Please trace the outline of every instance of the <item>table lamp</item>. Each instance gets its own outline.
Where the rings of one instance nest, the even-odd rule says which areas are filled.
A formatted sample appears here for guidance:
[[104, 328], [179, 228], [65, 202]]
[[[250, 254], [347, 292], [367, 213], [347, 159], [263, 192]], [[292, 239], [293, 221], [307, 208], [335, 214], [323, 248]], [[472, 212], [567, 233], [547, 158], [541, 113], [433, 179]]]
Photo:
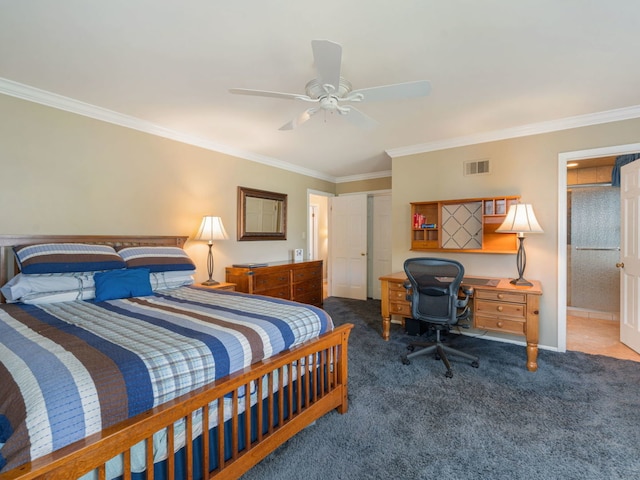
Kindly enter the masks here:
[[501, 225], [496, 230], [496, 232], [503, 233], [516, 233], [519, 241], [519, 247], [517, 253], [517, 266], [519, 278], [510, 280], [510, 283], [519, 286], [532, 286], [532, 283], [523, 278], [524, 271], [526, 266], [526, 255], [524, 245], [525, 233], [544, 233], [536, 218], [533, 210], [532, 205], [518, 203], [510, 206], [505, 219]]
[[204, 216], [197, 235], [194, 240], [207, 241], [209, 249], [207, 261], [208, 273], [208, 280], [201, 284], [207, 286], [220, 284], [220, 283], [212, 278], [213, 273], [214, 263], [212, 252], [213, 240], [223, 240], [229, 238], [224, 228], [221, 218], [216, 216]]

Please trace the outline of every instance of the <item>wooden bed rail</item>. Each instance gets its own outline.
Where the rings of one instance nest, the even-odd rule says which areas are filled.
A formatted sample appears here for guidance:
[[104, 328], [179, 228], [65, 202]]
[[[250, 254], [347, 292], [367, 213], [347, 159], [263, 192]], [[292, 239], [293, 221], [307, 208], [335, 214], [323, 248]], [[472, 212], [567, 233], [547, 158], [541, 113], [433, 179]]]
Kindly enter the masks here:
[[[199, 412], [202, 416], [202, 425], [209, 425], [209, 405], [217, 401], [218, 425], [223, 425], [225, 416], [225, 397], [231, 398], [230, 417], [225, 423], [232, 429], [231, 446], [225, 439], [224, 428], [218, 428], [218, 452], [210, 452], [209, 435], [202, 435], [201, 450], [202, 465], [206, 468], [204, 478], [236, 479], [298, 432], [315, 420], [334, 409], [341, 413], [347, 413], [348, 369], [348, 338], [353, 324], [344, 324], [317, 338], [164, 404], [27, 464], [0, 475], [0, 480], [18, 479], [23, 480], [39, 478], [69, 480], [96, 469], [100, 480], [106, 479], [106, 461], [123, 454], [124, 480], [131, 479], [131, 459], [130, 448], [142, 441], [151, 442], [154, 433], [167, 429], [167, 452], [174, 452], [174, 424], [184, 418], [186, 426], [185, 431], [186, 479], [193, 478], [192, 464], [194, 453], [192, 432], [194, 413]], [[258, 429], [257, 438], [252, 440], [251, 422], [239, 420], [241, 408], [250, 412], [250, 394], [242, 395], [238, 391], [250, 392], [252, 385], [259, 399], [254, 408], [257, 416], [257, 425], [268, 425], [267, 430]], [[165, 465], [166, 480], [174, 480], [174, 455], [168, 453]], [[147, 448], [147, 480], [153, 480], [152, 455], [153, 448]], [[217, 469], [209, 471], [210, 455], [217, 455]], [[238, 437], [241, 429], [248, 440], [243, 446], [239, 446]], [[224, 456], [225, 446], [231, 450], [231, 459]], [[293, 377], [297, 383], [295, 388], [290, 387]], [[283, 382], [286, 375], [289, 379], [288, 386]]]

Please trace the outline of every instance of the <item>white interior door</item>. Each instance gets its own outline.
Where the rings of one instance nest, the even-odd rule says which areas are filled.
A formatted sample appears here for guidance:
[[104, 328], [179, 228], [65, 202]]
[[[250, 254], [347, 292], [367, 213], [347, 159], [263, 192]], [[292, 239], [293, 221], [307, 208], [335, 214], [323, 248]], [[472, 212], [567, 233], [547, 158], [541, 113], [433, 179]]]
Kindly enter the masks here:
[[330, 256], [330, 280], [331, 296], [366, 300], [367, 288], [367, 194], [334, 197], [330, 198], [331, 208], [331, 230], [330, 237], [331, 241]]
[[371, 243], [372, 247], [371, 270], [371, 274], [369, 278], [369, 290], [373, 299], [381, 299], [381, 286], [380, 277], [391, 272], [392, 230], [391, 207], [391, 195], [377, 195], [373, 197], [372, 220], [372, 236]]
[[638, 303], [640, 296], [640, 248], [639, 241], [640, 237], [638, 233], [640, 208], [640, 160], [622, 166], [621, 173], [621, 226], [620, 283], [621, 300], [620, 309], [620, 341], [640, 354], [640, 307]]

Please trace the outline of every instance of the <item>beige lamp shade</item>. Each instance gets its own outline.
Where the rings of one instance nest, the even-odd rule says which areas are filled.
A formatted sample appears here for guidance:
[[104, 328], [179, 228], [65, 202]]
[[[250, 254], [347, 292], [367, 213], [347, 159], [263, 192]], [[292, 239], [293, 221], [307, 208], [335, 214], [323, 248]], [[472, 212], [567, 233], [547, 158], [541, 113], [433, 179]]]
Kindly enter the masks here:
[[223, 240], [229, 238], [222, 223], [221, 217], [213, 216], [204, 216], [197, 235], [196, 234], [195, 240], [212, 242], [215, 240]]
[[543, 230], [537, 220], [531, 204], [523, 204], [519, 203], [510, 206], [505, 219], [495, 232], [502, 233], [516, 233], [520, 236], [525, 233], [543, 233]]

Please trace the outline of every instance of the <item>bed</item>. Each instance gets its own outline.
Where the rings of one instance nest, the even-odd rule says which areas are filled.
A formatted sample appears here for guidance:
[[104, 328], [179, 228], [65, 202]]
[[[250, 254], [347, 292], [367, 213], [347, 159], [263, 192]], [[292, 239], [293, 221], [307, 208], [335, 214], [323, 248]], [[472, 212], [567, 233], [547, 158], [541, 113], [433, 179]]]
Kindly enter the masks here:
[[[165, 261], [182, 270], [184, 258], [156, 255], [150, 268], [145, 254], [183, 249], [187, 237], [97, 236], [0, 236], [0, 285], [15, 283], [20, 263], [22, 277], [66, 276], [40, 272], [41, 263], [29, 260], [30, 247], [18, 251], [18, 263], [14, 259], [13, 247], [27, 245], [86, 246], [106, 246], [109, 253], [99, 260], [80, 255], [82, 268], [96, 271], [94, 283], [72, 299], [56, 290], [53, 302], [39, 298], [28, 302], [6, 303], [0, 306], [0, 461], [0, 479], [58, 478], [63, 479], [164, 479], [237, 478], [287, 440], [329, 411], [347, 412], [347, 349], [351, 325], [334, 326], [331, 318], [322, 309], [272, 298], [199, 288], [165, 273]], [[152, 291], [138, 291], [141, 276], [148, 280]], [[53, 392], [63, 393], [62, 398], [53, 400]], [[140, 371], [133, 367], [140, 364], [147, 368]]]

